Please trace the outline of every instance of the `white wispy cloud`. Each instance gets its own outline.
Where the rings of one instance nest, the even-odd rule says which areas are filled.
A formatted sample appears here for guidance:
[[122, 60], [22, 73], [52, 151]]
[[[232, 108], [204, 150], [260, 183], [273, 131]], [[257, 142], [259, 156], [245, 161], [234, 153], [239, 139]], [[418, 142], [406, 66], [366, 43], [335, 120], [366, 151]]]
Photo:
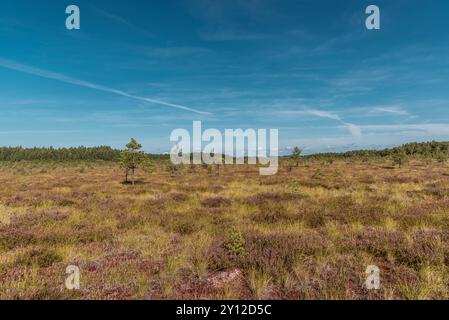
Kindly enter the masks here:
[[0, 131], [0, 135], [8, 135], [27, 134], [54, 134], [73, 133], [78, 133], [83, 132], [85, 131], [77, 130], [9, 130], [7, 131]]
[[199, 35], [200, 39], [208, 41], [241, 41], [262, 40], [267, 39], [271, 37], [270, 35], [257, 33], [253, 33], [233, 30], [209, 30], [205, 32], [200, 32]]
[[6, 68], [12, 70], [41, 77], [75, 85], [109, 93], [152, 104], [162, 105], [195, 113], [205, 115], [210, 115], [211, 113], [199, 110], [182, 105], [170, 103], [150, 98], [130, 94], [123, 91], [101, 85], [78, 79], [62, 74], [26, 65], [11, 60], [0, 58], [0, 67]]
[[129, 20], [122, 17], [117, 14], [109, 12], [94, 5], [90, 4], [89, 6], [95, 11], [105, 17], [109, 19], [125, 26], [146, 36], [154, 39], [154, 35], [149, 32], [146, 30], [130, 22]]
[[345, 121], [344, 125], [349, 131], [353, 137], [357, 140], [360, 140], [362, 137], [362, 129], [360, 126], [350, 123], [346, 123]]
[[210, 52], [210, 50], [206, 48], [199, 47], [173, 46], [175, 47], [146, 47], [141, 49], [141, 52], [149, 56], [163, 58], [172, 58], [190, 56], [202, 56]]
[[306, 109], [303, 111], [307, 114], [313, 115], [321, 118], [325, 118], [334, 120], [341, 121], [341, 118], [336, 114], [328, 111], [313, 109]]
[[334, 120], [342, 124], [342, 127], [348, 130], [353, 138], [357, 141], [361, 140], [362, 136], [362, 128], [355, 124], [344, 121], [339, 115], [333, 112], [325, 110], [317, 109], [305, 108], [301, 110], [282, 110], [275, 113], [271, 113], [270, 116], [280, 116], [278, 115], [287, 116], [290, 118], [294, 116], [307, 116], [307, 115], [316, 117], [324, 119]]
[[393, 105], [391, 106], [386, 105], [388, 106], [382, 106], [374, 107], [371, 109], [371, 113], [383, 113], [408, 116], [411, 114], [400, 106]]
[[353, 32], [351, 33], [350, 33], [334, 37], [326, 40], [312, 50], [314, 54], [318, 54], [323, 53], [325, 54], [336, 51], [336, 49], [349, 43], [352, 43], [357, 40], [365, 36], [366, 33], [360, 32]]
[[354, 139], [358, 141], [361, 139], [362, 135], [362, 131], [361, 127], [352, 123], [349, 123], [342, 120], [339, 115], [335, 114], [335, 113], [323, 110], [311, 109], [306, 109], [305, 112], [312, 115], [322, 118], [330, 119], [333, 120], [341, 122], [345, 128], [349, 131]]
[[362, 126], [363, 130], [370, 131], [379, 131], [387, 133], [388, 132], [420, 132], [423, 134], [437, 136], [445, 135], [449, 135], [449, 124], [433, 123], [424, 123], [422, 124], [396, 124], [374, 125], [366, 125]]

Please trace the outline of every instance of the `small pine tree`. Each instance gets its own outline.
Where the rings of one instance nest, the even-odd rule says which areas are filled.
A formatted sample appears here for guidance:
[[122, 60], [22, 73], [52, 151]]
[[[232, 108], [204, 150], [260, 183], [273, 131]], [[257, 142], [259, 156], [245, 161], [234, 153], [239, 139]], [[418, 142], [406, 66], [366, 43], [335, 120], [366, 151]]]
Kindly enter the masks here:
[[302, 151], [299, 147], [294, 147], [293, 152], [292, 150], [292, 155], [291, 157], [295, 162], [296, 167], [298, 167], [299, 163], [299, 161]]
[[400, 149], [400, 150], [392, 155], [393, 164], [395, 165], [399, 165], [400, 168], [401, 166], [408, 162], [408, 157], [407, 155], [403, 149]]
[[438, 161], [438, 162], [442, 163], [446, 163], [448, 160], [448, 154], [446, 152], [442, 151], [443, 152], [439, 152], [436, 156], [436, 157]]
[[145, 156], [143, 152], [139, 151], [143, 146], [137, 142], [133, 137], [127, 145], [126, 144], [126, 149], [121, 152], [121, 156], [120, 160], [121, 164], [125, 169], [125, 182], [128, 183], [128, 179], [129, 171], [131, 171], [132, 177], [132, 185], [136, 184], [135, 183], [135, 170], [145, 161]]
[[224, 245], [225, 249], [231, 254], [236, 255], [240, 255], [245, 254], [245, 243], [243, 235], [240, 232], [237, 228], [234, 227], [228, 230], [228, 240]]

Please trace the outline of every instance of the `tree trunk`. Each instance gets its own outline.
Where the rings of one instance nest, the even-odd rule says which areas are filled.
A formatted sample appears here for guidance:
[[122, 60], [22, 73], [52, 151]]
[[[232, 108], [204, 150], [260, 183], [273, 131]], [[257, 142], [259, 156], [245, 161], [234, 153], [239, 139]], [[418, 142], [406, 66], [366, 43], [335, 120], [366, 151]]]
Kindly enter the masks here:
[[135, 170], [133, 167], [132, 172], [132, 184], [134, 187], [135, 183]]
[[129, 169], [127, 168], [126, 167], [125, 174], [125, 183], [128, 183], [128, 173]]

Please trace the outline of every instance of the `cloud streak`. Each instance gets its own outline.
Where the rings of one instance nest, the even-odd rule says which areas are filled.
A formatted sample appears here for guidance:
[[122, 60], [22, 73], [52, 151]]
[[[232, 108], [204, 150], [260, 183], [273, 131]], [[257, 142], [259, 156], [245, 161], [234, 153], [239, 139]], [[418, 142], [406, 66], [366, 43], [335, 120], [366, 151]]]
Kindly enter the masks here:
[[130, 22], [126, 19], [116, 14], [114, 14], [98, 7], [94, 5], [90, 4], [90, 6], [93, 10], [107, 18], [112, 20], [118, 23], [126, 26], [148, 37], [153, 38], [154, 38], [154, 35], [145, 30]]
[[304, 111], [308, 114], [323, 118], [329, 119], [341, 122], [346, 129], [350, 132], [354, 139], [358, 141], [361, 139], [362, 135], [362, 128], [354, 124], [343, 121], [338, 115], [331, 112], [321, 110], [311, 109], [307, 109]]
[[342, 121], [340, 117], [337, 115], [331, 112], [321, 110], [311, 109], [307, 109], [303, 111], [307, 112], [305, 113], [312, 115], [322, 118], [330, 119], [338, 121]]
[[374, 107], [372, 110], [373, 113], [384, 113], [388, 114], [401, 115], [408, 116], [411, 114], [406, 110], [405, 110], [400, 106], [381, 106], [377, 107]]
[[0, 67], [1, 67], [20, 72], [66, 83], [95, 90], [109, 93], [128, 98], [145, 102], [147, 103], [160, 105], [170, 107], [195, 113], [203, 115], [210, 115], [211, 113], [199, 110], [182, 105], [170, 103], [150, 98], [130, 94], [123, 91], [90, 82], [70, 77], [66, 75], [18, 63], [14, 61], [2, 58], [0, 58]]
[[408, 132], [412, 131], [434, 136], [449, 135], [449, 124], [435, 123], [423, 123], [421, 124], [398, 124], [376, 125], [364, 125], [362, 129], [369, 131], [380, 131], [385, 133], [398, 132]]

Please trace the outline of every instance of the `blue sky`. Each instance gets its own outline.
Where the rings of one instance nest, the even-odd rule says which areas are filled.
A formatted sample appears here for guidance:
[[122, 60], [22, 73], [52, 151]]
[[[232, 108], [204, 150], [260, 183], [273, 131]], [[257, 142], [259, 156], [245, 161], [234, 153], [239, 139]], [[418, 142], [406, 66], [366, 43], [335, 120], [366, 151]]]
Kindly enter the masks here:
[[[132, 137], [137, 138], [149, 152], [164, 152], [170, 149], [169, 135], [174, 128], [191, 129], [193, 120], [202, 120], [205, 128], [279, 128], [280, 148], [285, 153], [295, 144], [311, 152], [386, 147], [410, 141], [449, 140], [449, 2], [445, 0], [384, 1], [318, 0], [245, 0], [121, 1], [2, 0], [0, 14], [0, 145], [45, 146], [109, 145], [120, 148]], [[368, 31], [365, 27], [365, 8], [372, 3], [381, 8], [381, 31]], [[65, 29], [65, 7], [70, 4], [79, 5], [81, 12], [81, 31]]]

